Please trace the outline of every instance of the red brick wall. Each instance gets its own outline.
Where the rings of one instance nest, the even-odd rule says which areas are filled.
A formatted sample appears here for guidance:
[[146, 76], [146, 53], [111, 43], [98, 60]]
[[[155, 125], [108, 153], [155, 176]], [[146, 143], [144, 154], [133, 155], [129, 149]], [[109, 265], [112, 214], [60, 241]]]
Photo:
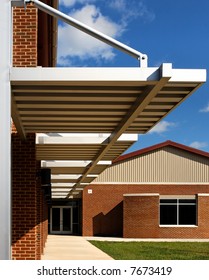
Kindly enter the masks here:
[[208, 235], [209, 231], [209, 196], [201, 195], [202, 194], [198, 195], [198, 226], [201, 227], [202, 234], [203, 236]]
[[[41, 189], [40, 179], [38, 179], [37, 174], [40, 168], [40, 162], [37, 163], [35, 149], [35, 134], [28, 135], [26, 141], [21, 141], [13, 123], [11, 128], [12, 138], [12, 201], [13, 205], [12, 224], [12, 255], [13, 259], [31, 260], [40, 259], [46, 240], [48, 232], [48, 207], [44, 199], [42, 190]], [[18, 67], [37, 67], [38, 34], [38, 12], [36, 8], [32, 5], [27, 5], [27, 9], [21, 8], [13, 8], [13, 66]]]
[[17, 134], [12, 134], [12, 180], [13, 184], [12, 189], [12, 208], [13, 212], [12, 219], [12, 231], [13, 259], [37, 259], [37, 246], [36, 242], [37, 230], [37, 193], [36, 170], [35, 141], [35, 135], [33, 134], [27, 136], [27, 141], [21, 141]]
[[141, 195], [139, 196], [124, 196], [123, 206], [124, 211], [123, 228], [123, 237], [142, 238], [151, 237], [153, 238], [158, 237], [158, 233], [157, 228], [158, 230], [159, 212], [159, 195], [145, 196], [147, 195]]
[[14, 21], [13, 28], [13, 65], [17, 67], [37, 67], [37, 48], [38, 26], [37, 24], [38, 20], [38, 13], [36, 8], [32, 5], [27, 5], [27, 9], [21, 8], [17, 8], [17, 7], [13, 9], [13, 23]]
[[[130, 229], [129, 233], [127, 228], [123, 229], [123, 214], [119, 211], [115, 211], [118, 206], [123, 207], [124, 194], [138, 194], [153, 193], [163, 195], [195, 195], [199, 193], [209, 193], [209, 185], [127, 185], [93, 184], [85, 188], [83, 192], [83, 235], [86, 236], [100, 235], [117, 236], [123, 236], [122, 232], [124, 231], [124, 237], [141, 237], [176, 238], [209, 238], [209, 207], [207, 203], [208, 196], [198, 197], [198, 227], [182, 228], [184, 227], [159, 227], [159, 219], [157, 214], [159, 210], [159, 202], [157, 205], [155, 200], [148, 197], [151, 201], [153, 208], [149, 216], [144, 216], [149, 224], [153, 223], [154, 227], [152, 231], [144, 230], [139, 232], [140, 225], [138, 219], [139, 215], [143, 216], [142, 214], [144, 210], [137, 209], [139, 206], [136, 199], [136, 205], [133, 205], [132, 211], [129, 204], [129, 212], [132, 216], [132, 224], [135, 222], [136, 227], [138, 227], [138, 233], [133, 235], [134, 230]], [[127, 219], [127, 212], [124, 211], [124, 219]], [[117, 225], [119, 225], [119, 231], [115, 226], [115, 221], [117, 221]], [[88, 194], [88, 189], [92, 189], [92, 194]], [[116, 213], [111, 217], [110, 213]]]
[[48, 207], [44, 199], [43, 192], [41, 189], [40, 179], [38, 176], [40, 168], [40, 163], [36, 161], [35, 134], [28, 134], [26, 141], [22, 141], [19, 137], [17, 133], [13, 133], [12, 136], [12, 207], [12, 258], [16, 260], [39, 260], [41, 257], [48, 233]]

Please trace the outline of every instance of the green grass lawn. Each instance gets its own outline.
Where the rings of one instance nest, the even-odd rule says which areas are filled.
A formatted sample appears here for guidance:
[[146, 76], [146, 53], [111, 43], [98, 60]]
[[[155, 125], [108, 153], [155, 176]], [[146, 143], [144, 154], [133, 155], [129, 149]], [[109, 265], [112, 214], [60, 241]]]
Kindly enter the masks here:
[[205, 242], [117, 242], [95, 241], [89, 241], [94, 245], [109, 255], [116, 260], [209, 260], [209, 243]]

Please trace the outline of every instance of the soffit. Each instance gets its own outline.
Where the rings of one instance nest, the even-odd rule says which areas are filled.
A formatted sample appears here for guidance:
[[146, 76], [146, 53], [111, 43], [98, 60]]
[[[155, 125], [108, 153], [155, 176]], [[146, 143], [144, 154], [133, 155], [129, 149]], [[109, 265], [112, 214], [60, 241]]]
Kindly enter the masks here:
[[138, 138], [136, 134], [124, 134], [120, 137], [107, 150], [102, 157], [100, 156], [103, 150], [108, 147], [110, 134], [59, 134], [36, 134], [36, 154], [37, 160], [42, 160], [42, 168], [50, 168], [52, 176], [52, 193], [54, 197], [69, 196], [73, 195], [74, 196], [79, 197], [84, 187], [90, 183], [103, 171], [112, 163], [112, 161], [120, 155], [135, 142]]
[[12, 108], [13, 118], [17, 127], [22, 130], [22, 133], [34, 132], [43, 133], [50, 132], [111, 133], [117, 128], [127, 115], [132, 114], [135, 104], [143, 100], [146, 96], [150, 96], [138, 111], [125, 129], [124, 133], [145, 133], [194, 91], [204, 80], [204, 70], [175, 70], [170, 69], [163, 74], [162, 68], [66, 68], [13, 68], [11, 74], [12, 96], [13, 106]]
[[40, 68], [11, 68], [12, 117], [18, 131], [22, 138], [28, 133], [109, 133], [108, 137], [100, 143], [64, 143], [38, 143], [37, 148], [37, 158], [41, 160], [87, 160], [91, 162], [84, 168], [70, 167], [63, 169], [51, 169], [56, 174], [81, 174], [72, 189], [81, 188], [81, 184], [88, 184], [90, 174], [98, 174], [104, 170], [105, 166], [98, 166], [98, 162], [102, 160], [113, 160], [122, 153], [133, 143], [133, 138], [129, 141], [117, 141], [123, 133], [140, 134], [145, 133], [149, 130], [202, 84], [206, 79], [206, 70], [172, 69], [172, 64], [164, 64], [160, 67], [150, 68]]

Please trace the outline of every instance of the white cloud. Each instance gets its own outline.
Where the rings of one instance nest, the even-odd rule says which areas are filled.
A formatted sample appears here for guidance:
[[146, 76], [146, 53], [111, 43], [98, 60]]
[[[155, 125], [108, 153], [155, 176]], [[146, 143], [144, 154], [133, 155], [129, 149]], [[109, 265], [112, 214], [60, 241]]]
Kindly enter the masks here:
[[[112, 48], [106, 44], [78, 30], [77, 29], [66, 24], [58, 26], [58, 63], [62, 65], [69, 65], [71, 61], [72, 57], [76, 57], [80, 59], [85, 59], [92, 58], [96, 60], [102, 59], [108, 61], [112, 60], [115, 55]], [[74, 10], [70, 15], [70, 16], [103, 33], [112, 37], [117, 37], [121, 35], [124, 30], [122, 25], [120, 25], [114, 22], [109, 18], [103, 15], [98, 8], [94, 5], [87, 5], [78, 10]]]
[[205, 113], [209, 112], [209, 104], [204, 108], [199, 111], [202, 112], [207, 112]]
[[109, 2], [108, 0], [109, 7], [122, 14], [122, 21], [130, 21], [134, 19], [139, 17], [146, 21], [153, 21], [155, 18], [155, 14], [150, 10], [147, 7], [142, 1], [128, 0], [130, 1], [122, 0], [110, 0]]
[[198, 149], [204, 148], [208, 146], [208, 143], [206, 142], [195, 141], [193, 142], [188, 146]]
[[149, 132], [150, 133], [155, 133], [160, 134], [169, 130], [169, 128], [177, 126], [176, 125], [176, 124], [172, 122], [165, 121], [161, 121], [161, 122], [154, 126]]
[[59, 0], [59, 4], [67, 7], [71, 7], [78, 3], [83, 4], [87, 4], [95, 2], [97, 0]]
[[124, 11], [126, 9], [127, 5], [127, 1], [123, 0], [111, 0], [110, 2], [109, 0], [109, 5], [110, 7], [119, 11]]

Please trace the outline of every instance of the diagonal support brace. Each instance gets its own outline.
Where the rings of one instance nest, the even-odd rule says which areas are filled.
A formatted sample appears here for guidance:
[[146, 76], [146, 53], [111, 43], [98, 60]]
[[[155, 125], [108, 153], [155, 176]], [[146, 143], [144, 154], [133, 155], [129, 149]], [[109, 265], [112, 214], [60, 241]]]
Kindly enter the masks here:
[[124, 52], [140, 61], [140, 66], [143, 67], [147, 67], [148, 65], [148, 59], [147, 55], [140, 52], [116, 40], [96, 30], [69, 16], [50, 6], [45, 4], [42, 2], [38, 0], [23, 0], [21, 1], [27, 4], [28, 3], [32, 3], [39, 9], [45, 12], [50, 15], [55, 17], [61, 20], [91, 36], [123, 52]]

